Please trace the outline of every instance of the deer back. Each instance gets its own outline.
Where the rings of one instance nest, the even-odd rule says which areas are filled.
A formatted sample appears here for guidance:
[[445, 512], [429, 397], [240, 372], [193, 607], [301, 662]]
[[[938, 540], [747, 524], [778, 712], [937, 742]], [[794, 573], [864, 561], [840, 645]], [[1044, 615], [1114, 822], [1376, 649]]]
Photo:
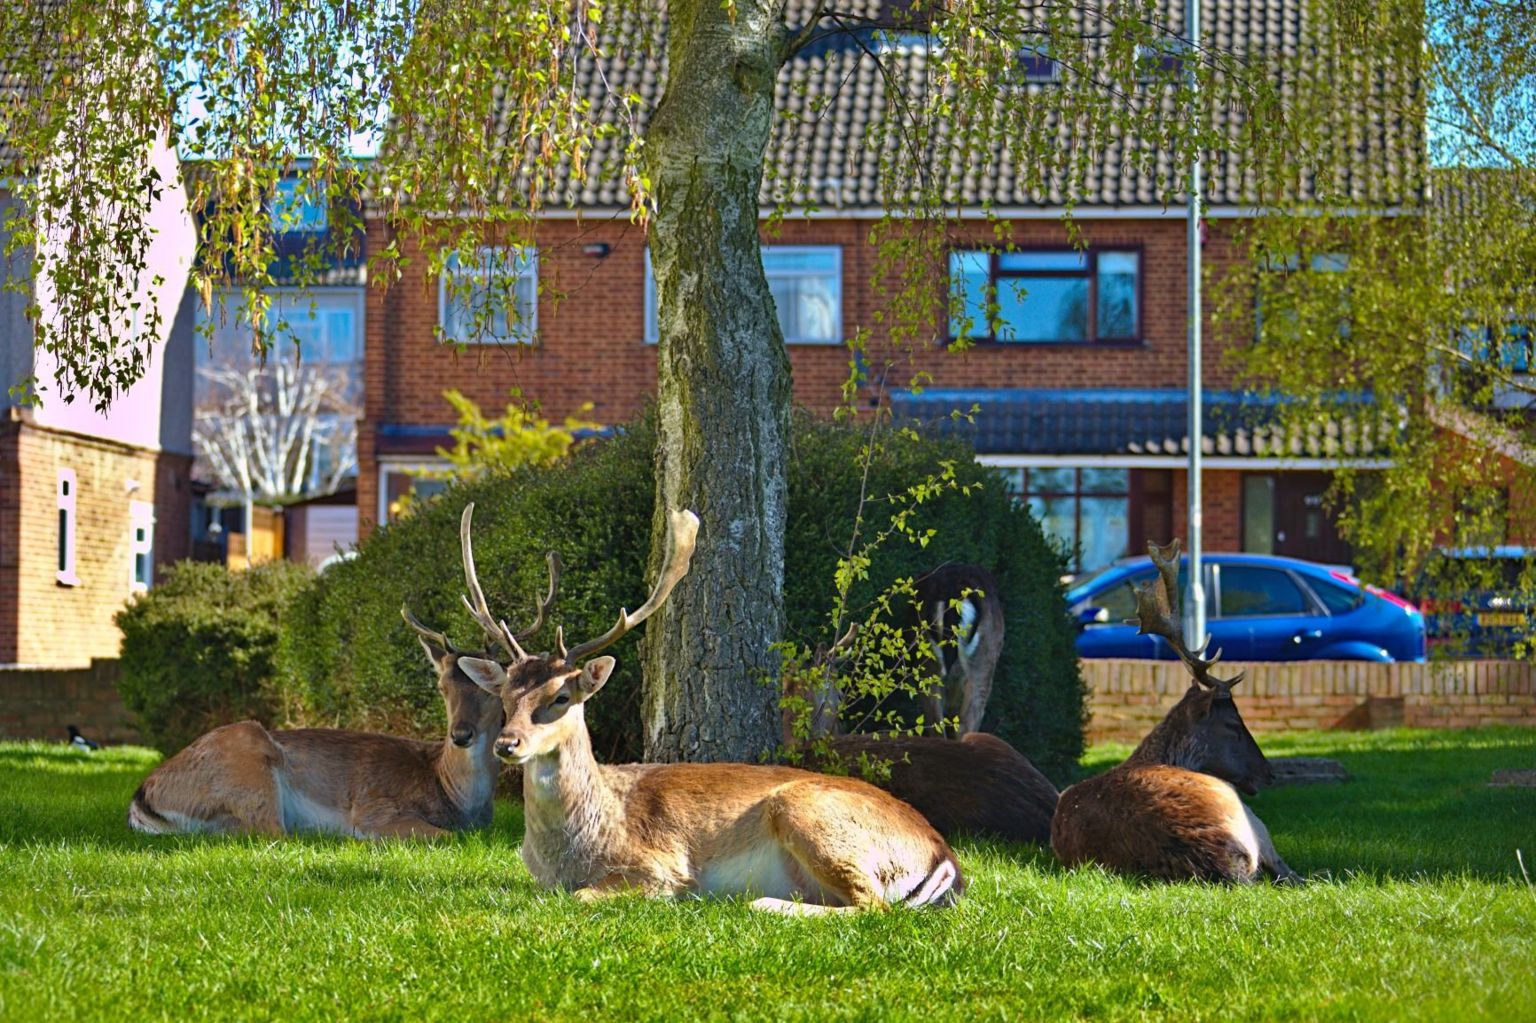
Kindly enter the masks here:
[[925, 736], [893, 737], [850, 735], [831, 740], [831, 750], [844, 769], [857, 772], [861, 758], [889, 764], [889, 776], [874, 779], [874, 783], [914, 807], [947, 839], [960, 832], [1018, 842], [1047, 843], [1058, 796], [1056, 788], [1031, 762], [1005, 741], [986, 733], [968, 733], [959, 740]]

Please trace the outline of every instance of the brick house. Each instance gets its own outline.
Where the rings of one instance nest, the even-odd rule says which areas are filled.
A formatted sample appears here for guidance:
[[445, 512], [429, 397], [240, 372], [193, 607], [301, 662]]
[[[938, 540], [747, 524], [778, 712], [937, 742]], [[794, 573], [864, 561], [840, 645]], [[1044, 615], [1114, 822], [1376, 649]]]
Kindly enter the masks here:
[[[980, 294], [1004, 296], [999, 322], [936, 324], [934, 350], [918, 359], [933, 381], [919, 397], [904, 390], [908, 369], [884, 391], [869, 383], [862, 398], [887, 397], [898, 416], [939, 421], [952, 409], [980, 406], [972, 436], [981, 460], [1003, 468], [1052, 533], [1081, 552], [1073, 567], [1087, 570], [1139, 549], [1143, 538], [1185, 533], [1186, 227], [1183, 209], [1162, 206], [1151, 175], [1136, 169], [1124, 139], [1072, 208], [1087, 250], [1073, 249], [1061, 219], [1067, 195], [1032, 195], [1006, 168], [989, 180], [964, 183], [949, 225], [949, 290], [981, 308]], [[432, 465], [452, 420], [440, 393], [454, 387], [488, 408], [500, 408], [514, 386], [556, 418], [591, 402], [598, 421], [619, 422], [633, 415], [655, 390], [654, 300], [643, 233], [629, 223], [617, 183], [598, 175], [576, 185], [577, 208], [549, 212], [537, 224], [535, 246], [496, 263], [519, 278], [518, 309], [537, 329], [458, 348], [442, 342], [466, 316], [442, 280], [428, 278], [419, 245], [382, 216], [369, 219], [370, 245], [398, 245], [411, 261], [403, 281], [368, 295], [365, 416], [359, 431], [359, 506], [365, 534], [411, 484], [411, 470]], [[876, 145], [861, 142], [881, 90], [875, 61], [848, 42], [799, 55], [781, 72], [779, 102], [804, 110], [818, 89], [836, 94], [825, 116], [776, 128], [767, 163], [801, 183], [807, 211], [763, 226], [764, 260], [790, 350], [796, 402], [820, 412], [836, 406], [850, 366], [843, 338], [868, 328], [875, 354], [890, 335], [878, 320], [870, 228], [879, 217]], [[1204, 535], [1211, 550], [1251, 550], [1342, 562], [1350, 556], [1321, 504], [1329, 462], [1320, 457], [1265, 458], [1220, 347], [1252, 338], [1215, 339], [1207, 311]], [[1233, 232], [1254, 207], [1238, 161], [1211, 162], [1203, 262], [1214, 270], [1241, 258]], [[1216, 26], [1215, 46], [1281, 45], [1300, 11], [1290, 0], [1205, 0], [1207, 24]], [[618, 68], [614, 88], [658, 99], [657, 68]], [[990, 256], [981, 250], [997, 238], [988, 211], [1011, 229], [1012, 252]], [[1041, 88], [1050, 88], [1050, 60], [1034, 55], [1028, 72]], [[1370, 147], [1420, 148], [1410, 125], [1407, 138], [1372, 138]], [[944, 351], [944, 340], [965, 334], [974, 344], [963, 352]]]
[[[238, 284], [215, 289], [208, 309], [192, 294], [195, 341], [194, 428], [204, 434], [193, 469], [201, 492], [193, 514], [193, 536], [200, 548], [242, 567], [245, 536], [230, 554], [230, 533], [245, 533], [243, 497], [206, 457], [207, 436], [236, 427], [239, 418], [225, 415], [232, 379], [243, 382], [251, 372], [269, 387], [280, 369], [288, 369], [325, 382], [326, 392], [314, 414], [302, 480], [285, 498], [301, 498], [283, 507], [278, 553], [314, 565], [357, 540], [357, 510], [351, 494], [356, 474], [355, 422], [362, 403], [367, 240], [358, 232], [338, 247], [339, 217], [333, 219], [326, 196], [305, 192], [295, 171], [282, 179], [268, 207], [276, 257], [271, 273], [274, 284], [264, 291], [271, 303], [265, 319], [269, 348], [264, 363], [252, 354], [251, 327], [241, 319], [246, 294]], [[293, 268], [300, 263], [313, 266], [302, 282]], [[299, 390], [299, 378], [288, 376], [291, 394]], [[199, 165], [189, 164], [189, 174], [202, 173]], [[297, 445], [283, 450], [297, 455]]]
[[[0, 395], [0, 666], [70, 667], [118, 654], [120, 636], [111, 618], [133, 594], [150, 586], [164, 565], [188, 556], [191, 495], [191, 306], [183, 298], [196, 238], [182, 187], [167, 188], [148, 214], [155, 233], [138, 297], [141, 302], [154, 292], [163, 319], [157, 336], [145, 339], [152, 353], [143, 379], [116, 397], [107, 413], [96, 412], [85, 399], [66, 404], [61, 398], [53, 359], [33, 346], [33, 327], [24, 310], [35, 300], [50, 317], [48, 291], [25, 279], [23, 291], [0, 291], [0, 386], [8, 387], [35, 376], [43, 400], [40, 407], [20, 407], [8, 394]], [[149, 157], [165, 181], [179, 181], [175, 153], [162, 145]], [[24, 253], [0, 270], [0, 274], [28, 273], [31, 257]], [[16, 202], [0, 186], [0, 207]]]

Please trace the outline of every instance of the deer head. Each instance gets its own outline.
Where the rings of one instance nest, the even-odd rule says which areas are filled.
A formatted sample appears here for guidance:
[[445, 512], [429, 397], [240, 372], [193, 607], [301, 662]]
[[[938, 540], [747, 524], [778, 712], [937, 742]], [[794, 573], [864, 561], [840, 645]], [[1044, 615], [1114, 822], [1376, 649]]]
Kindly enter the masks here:
[[1165, 546], [1148, 543], [1148, 551], [1159, 572], [1152, 581], [1136, 587], [1137, 615], [1126, 623], [1138, 625], [1140, 633], [1162, 637], [1185, 664], [1193, 679], [1188, 691], [1138, 747], [1133, 759], [1166, 763], [1219, 777], [1250, 795], [1273, 780], [1272, 768], [1244, 723], [1232, 697], [1232, 689], [1243, 680], [1241, 672], [1232, 678], [1221, 678], [1212, 673], [1221, 656], [1219, 650], [1209, 658], [1204, 656], [1210, 640], [1208, 635], [1193, 652], [1183, 640], [1177, 580], [1180, 548], [1177, 538]]
[[[464, 602], [489, 639], [512, 655], [510, 665], [485, 657], [459, 656], [457, 667], [482, 690], [500, 697], [505, 720], [495, 743], [495, 755], [508, 762], [523, 763], [554, 751], [577, 731], [585, 731], [583, 704], [600, 690], [612, 674], [617, 662], [610, 656], [594, 657], [658, 610], [688, 570], [700, 521], [692, 511], [669, 512], [668, 546], [661, 573], [648, 600], [633, 614], [621, 609], [616, 624], [597, 638], [566, 648], [563, 629], [556, 628], [556, 653], [527, 653], [505, 623], [491, 615], [476, 575], [471, 540], [472, 504], [468, 504], [461, 519], [461, 549], [468, 593]], [[551, 583], [547, 598], [541, 603], [537, 623], [520, 637], [530, 637], [543, 622], [556, 594], [560, 559], [552, 552], [549, 556]]]
[[460, 657], [470, 656], [472, 652], [455, 648], [442, 633], [426, 627], [404, 605], [400, 611], [406, 623], [416, 634], [438, 677], [437, 683], [446, 707], [450, 739], [458, 748], [469, 748], [482, 736], [495, 737], [503, 726], [503, 708], [500, 700], [474, 683], [458, 664]]

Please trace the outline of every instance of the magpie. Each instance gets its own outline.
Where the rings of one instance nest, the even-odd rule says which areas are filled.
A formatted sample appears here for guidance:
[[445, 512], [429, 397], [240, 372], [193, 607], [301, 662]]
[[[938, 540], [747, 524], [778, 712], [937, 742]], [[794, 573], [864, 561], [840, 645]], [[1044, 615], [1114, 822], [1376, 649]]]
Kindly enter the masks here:
[[68, 724], [67, 728], [71, 744], [76, 747], [87, 751], [99, 749], [99, 743], [91, 740], [82, 735], [74, 724]]

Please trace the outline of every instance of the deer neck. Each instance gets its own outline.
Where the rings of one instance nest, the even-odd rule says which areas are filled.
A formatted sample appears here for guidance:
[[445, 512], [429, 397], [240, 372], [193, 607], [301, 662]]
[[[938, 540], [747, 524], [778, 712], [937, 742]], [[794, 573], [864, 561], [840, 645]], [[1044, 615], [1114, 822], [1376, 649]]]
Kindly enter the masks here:
[[[553, 751], [524, 764], [524, 809], [525, 817], [524, 858], [534, 875], [545, 884], [574, 888], [595, 882], [608, 872], [603, 865], [612, 861], [612, 846], [622, 822], [622, 801], [609, 785], [601, 765], [596, 760], [583, 717], [578, 717], [568, 737]], [[584, 710], [579, 704], [567, 713], [582, 715]]]
[[1138, 766], [1161, 765], [1189, 768], [1194, 763], [1196, 750], [1189, 730], [1168, 717], [1164, 717], [1142, 741], [1124, 763]]
[[494, 732], [479, 733], [469, 747], [460, 748], [446, 737], [437, 755], [434, 767], [443, 792], [458, 811], [472, 824], [488, 824], [490, 819], [496, 778], [499, 765], [493, 753]]

